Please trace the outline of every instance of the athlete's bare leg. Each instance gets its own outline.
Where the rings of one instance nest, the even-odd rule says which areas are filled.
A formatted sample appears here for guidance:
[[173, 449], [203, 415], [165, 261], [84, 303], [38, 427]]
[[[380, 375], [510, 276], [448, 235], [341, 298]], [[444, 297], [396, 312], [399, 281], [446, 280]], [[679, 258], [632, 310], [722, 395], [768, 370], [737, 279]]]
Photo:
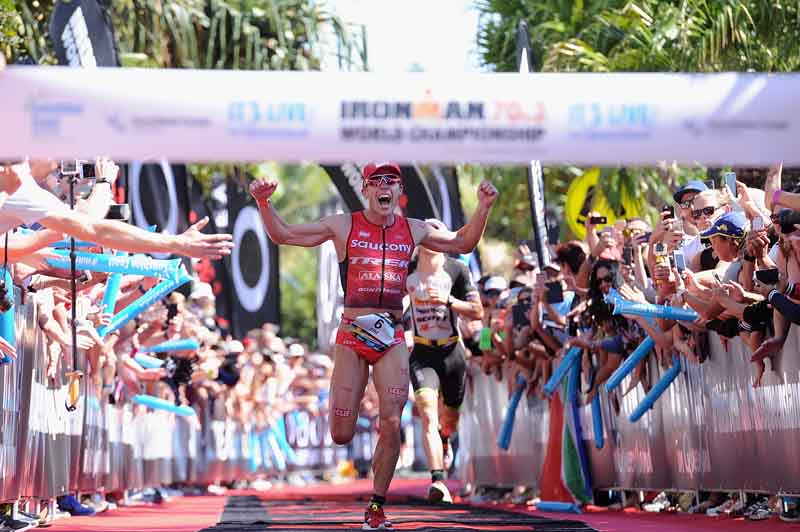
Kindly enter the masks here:
[[409, 381], [408, 368], [409, 353], [405, 344], [398, 344], [389, 350], [373, 367], [372, 373], [375, 386], [379, 399], [379, 437], [373, 458], [374, 484], [374, 493], [381, 496], [385, 496], [392, 479], [400, 452], [401, 444], [400, 421], [403, 408], [408, 398]]
[[331, 408], [329, 416], [330, 431], [333, 441], [340, 445], [348, 444], [354, 436], [361, 401], [363, 397], [368, 379], [369, 373], [368, 363], [349, 348], [336, 344], [333, 349], [334, 367], [330, 388]]
[[429, 469], [432, 470], [444, 470], [444, 465], [442, 440], [439, 433], [438, 390], [431, 388], [419, 388], [415, 394], [415, 403], [420, 416], [422, 428], [422, 442], [427, 456]]

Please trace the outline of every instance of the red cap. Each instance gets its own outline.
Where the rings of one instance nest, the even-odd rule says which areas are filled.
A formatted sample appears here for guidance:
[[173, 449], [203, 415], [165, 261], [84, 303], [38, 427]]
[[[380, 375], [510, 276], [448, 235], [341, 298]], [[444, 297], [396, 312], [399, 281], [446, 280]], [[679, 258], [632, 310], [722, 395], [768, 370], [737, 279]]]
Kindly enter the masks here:
[[368, 179], [372, 176], [377, 174], [378, 175], [391, 174], [396, 176], [402, 178], [402, 174], [399, 165], [393, 162], [373, 162], [366, 165], [363, 171], [363, 178]]

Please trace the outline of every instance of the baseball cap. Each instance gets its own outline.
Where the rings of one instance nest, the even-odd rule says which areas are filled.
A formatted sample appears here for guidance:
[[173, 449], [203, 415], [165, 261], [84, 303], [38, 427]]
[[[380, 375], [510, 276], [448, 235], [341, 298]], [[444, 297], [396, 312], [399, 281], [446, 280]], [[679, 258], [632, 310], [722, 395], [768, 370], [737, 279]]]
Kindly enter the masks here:
[[288, 349], [288, 357], [300, 357], [304, 356], [305, 352], [303, 348], [300, 344], [291, 344]]
[[675, 203], [680, 203], [685, 192], [703, 192], [708, 190], [708, 188], [704, 182], [698, 180], [690, 181], [677, 189], [673, 196]]
[[211, 285], [207, 283], [203, 282], [195, 282], [192, 291], [190, 295], [190, 299], [199, 299], [204, 298], [211, 299], [215, 299]]
[[489, 278], [486, 282], [483, 287], [484, 291], [495, 290], [502, 291], [506, 289], [508, 285], [504, 277], [498, 276], [494, 276]]
[[382, 161], [384, 162], [371, 162], [366, 165], [363, 170], [363, 179], [369, 179], [372, 175], [390, 174], [402, 178], [402, 174], [398, 163]]
[[241, 341], [237, 340], [232, 340], [228, 343], [227, 350], [230, 354], [238, 354], [244, 352], [245, 348]]
[[747, 229], [747, 219], [743, 213], [735, 211], [726, 213], [721, 216], [713, 223], [712, 227], [701, 233], [701, 238], [706, 239], [715, 236], [722, 236], [739, 239], [745, 236]]

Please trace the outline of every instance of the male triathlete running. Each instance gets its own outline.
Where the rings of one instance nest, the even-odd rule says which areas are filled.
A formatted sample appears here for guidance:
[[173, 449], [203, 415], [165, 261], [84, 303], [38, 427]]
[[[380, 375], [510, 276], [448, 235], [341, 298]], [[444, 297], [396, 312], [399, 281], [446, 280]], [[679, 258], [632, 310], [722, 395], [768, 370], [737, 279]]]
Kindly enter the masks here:
[[373, 458], [374, 490], [365, 514], [364, 531], [391, 528], [384, 515], [383, 506], [400, 451], [400, 416], [408, 395], [408, 352], [403, 339], [403, 329], [399, 325], [409, 261], [416, 246], [421, 245], [440, 252], [469, 253], [474, 249], [484, 232], [490, 208], [498, 193], [491, 183], [484, 181], [477, 187], [478, 206], [472, 219], [456, 233], [434, 228], [421, 220], [409, 219], [395, 213], [402, 191], [402, 174], [396, 163], [370, 163], [364, 169], [362, 191], [369, 203], [365, 211], [329, 216], [315, 223], [290, 225], [283, 221], [269, 201], [277, 186], [277, 181], [257, 180], [250, 185], [250, 192], [257, 203], [268, 235], [275, 243], [313, 247], [332, 239], [339, 259], [345, 298], [345, 307], [333, 354], [335, 364], [330, 393], [331, 407], [330, 425], [332, 438], [338, 444], [346, 444], [353, 438], [360, 404], [366, 387], [370, 365], [379, 400], [379, 438]]
[[[409, 297], [411, 326], [409, 333], [413, 332], [414, 345], [409, 362], [410, 379], [415, 393], [415, 403], [420, 416], [423, 432], [423, 444], [431, 473], [432, 482], [427, 497], [433, 502], [452, 503], [452, 498], [445, 483], [445, 452], [449, 450], [449, 438], [456, 430], [464, 394], [466, 367], [465, 348], [459, 334], [458, 317], [479, 321], [483, 314], [479, 293], [471, 279], [465, 263], [420, 245], [416, 270], [408, 277], [406, 284]], [[446, 226], [438, 220], [425, 220], [435, 230], [446, 231]], [[442, 406], [439, 410], [439, 396], [441, 392]]]

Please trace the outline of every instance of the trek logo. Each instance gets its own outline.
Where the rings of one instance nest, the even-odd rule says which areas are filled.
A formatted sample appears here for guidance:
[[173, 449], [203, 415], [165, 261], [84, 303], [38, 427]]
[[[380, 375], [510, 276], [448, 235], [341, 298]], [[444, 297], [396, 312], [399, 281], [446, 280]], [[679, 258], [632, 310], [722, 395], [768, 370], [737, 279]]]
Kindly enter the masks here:
[[396, 282], [401, 282], [401, 276], [398, 272], [385, 271], [382, 277], [379, 272], [371, 272], [368, 271], [364, 272], [359, 272], [359, 280], [370, 281], [380, 281], [383, 277], [383, 280], [391, 281]]
[[407, 253], [411, 253], [412, 250], [410, 244], [399, 244], [385, 243], [387, 244], [376, 243], [353, 239], [350, 244], [353, 247], [363, 249], [393, 251], [398, 251]]
[[380, 258], [366, 257], [351, 257], [350, 264], [357, 265], [369, 265], [380, 266], [382, 265], [399, 268], [408, 268], [409, 261], [405, 260], [388, 258], [384, 260]]

